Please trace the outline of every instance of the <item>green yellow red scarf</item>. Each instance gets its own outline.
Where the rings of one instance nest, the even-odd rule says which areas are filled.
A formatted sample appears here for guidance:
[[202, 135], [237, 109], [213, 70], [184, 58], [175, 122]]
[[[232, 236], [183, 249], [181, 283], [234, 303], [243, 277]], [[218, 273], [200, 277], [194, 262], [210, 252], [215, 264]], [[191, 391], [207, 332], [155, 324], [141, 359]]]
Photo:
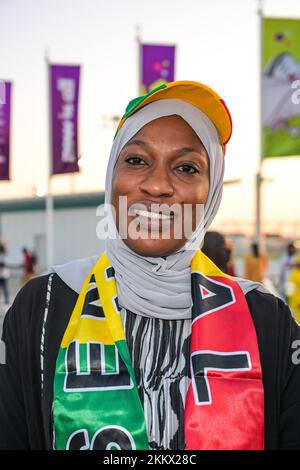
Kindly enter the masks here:
[[[62, 340], [56, 363], [53, 409], [54, 429], [55, 449], [135, 450], [149, 448], [145, 418], [127, 345], [121, 318], [113, 267], [104, 253], [86, 278]], [[255, 327], [244, 295], [238, 283], [231, 277], [223, 273], [199, 249], [194, 255], [191, 266], [192, 297], [193, 301], [190, 364], [191, 382], [187, 393], [185, 407], [185, 440], [187, 449], [264, 449], [264, 395], [261, 367]]]

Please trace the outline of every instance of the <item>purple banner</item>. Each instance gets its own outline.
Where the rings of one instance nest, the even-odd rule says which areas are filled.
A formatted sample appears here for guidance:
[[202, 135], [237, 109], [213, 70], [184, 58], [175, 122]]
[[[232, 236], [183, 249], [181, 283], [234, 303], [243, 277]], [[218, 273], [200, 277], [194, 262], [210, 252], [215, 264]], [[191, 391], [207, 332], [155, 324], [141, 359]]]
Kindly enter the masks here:
[[79, 172], [78, 159], [78, 114], [79, 92], [80, 66], [50, 65], [50, 101], [51, 123], [52, 170], [52, 174], [58, 174]]
[[9, 171], [10, 149], [10, 126], [11, 104], [11, 83], [2, 81], [0, 79], [0, 180], [9, 180]]
[[175, 59], [175, 46], [151, 45], [146, 45], [144, 44], [140, 46], [141, 62], [141, 70], [140, 85], [142, 94], [147, 93], [157, 86], [169, 82], [174, 81]]

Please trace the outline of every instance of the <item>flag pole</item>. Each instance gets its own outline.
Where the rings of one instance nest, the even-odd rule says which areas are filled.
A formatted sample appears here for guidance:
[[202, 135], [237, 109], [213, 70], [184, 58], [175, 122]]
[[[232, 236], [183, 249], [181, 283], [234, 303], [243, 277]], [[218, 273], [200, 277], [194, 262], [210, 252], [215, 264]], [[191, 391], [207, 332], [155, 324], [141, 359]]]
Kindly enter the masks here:
[[258, 123], [259, 127], [258, 132], [258, 168], [256, 176], [256, 219], [255, 240], [259, 247], [261, 247], [262, 236], [261, 229], [261, 221], [262, 217], [261, 210], [261, 198], [263, 178], [262, 173], [263, 152], [262, 119], [262, 73], [263, 51], [263, 0], [258, 0], [258, 8], [257, 10], [259, 27], [258, 28], [259, 69], [259, 85], [258, 96], [259, 110]]
[[49, 53], [47, 49], [45, 52], [45, 58], [47, 78], [48, 108], [48, 160], [47, 177], [47, 182], [46, 205], [46, 255], [47, 268], [49, 269], [54, 263], [54, 209], [52, 189], [51, 182], [52, 184], [52, 170], [51, 127], [51, 88], [49, 66], [50, 66]]
[[142, 66], [141, 53], [141, 30], [140, 25], [136, 25], [135, 30], [135, 37], [138, 55], [138, 59], [137, 66], [138, 71], [137, 75], [138, 79], [137, 91], [138, 91], [137, 95], [139, 96], [141, 93], [141, 81], [142, 75], [141, 71]]

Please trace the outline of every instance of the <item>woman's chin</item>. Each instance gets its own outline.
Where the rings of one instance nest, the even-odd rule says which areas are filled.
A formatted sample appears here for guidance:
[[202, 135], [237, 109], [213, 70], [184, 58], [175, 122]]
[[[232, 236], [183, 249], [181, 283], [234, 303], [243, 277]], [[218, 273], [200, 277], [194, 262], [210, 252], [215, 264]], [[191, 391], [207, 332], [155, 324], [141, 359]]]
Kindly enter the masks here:
[[123, 240], [126, 245], [133, 251], [141, 256], [148, 257], [165, 257], [170, 255], [175, 252], [179, 249], [185, 244], [185, 240], [181, 240], [147, 239], [132, 239], [128, 238]]

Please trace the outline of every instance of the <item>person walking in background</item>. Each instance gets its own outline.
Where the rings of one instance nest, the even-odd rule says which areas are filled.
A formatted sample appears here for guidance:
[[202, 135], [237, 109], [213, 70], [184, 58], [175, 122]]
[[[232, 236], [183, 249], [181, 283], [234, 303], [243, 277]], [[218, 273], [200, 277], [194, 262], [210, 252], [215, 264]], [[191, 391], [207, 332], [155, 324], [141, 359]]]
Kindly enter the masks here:
[[287, 245], [286, 252], [283, 256], [280, 263], [279, 284], [279, 288], [280, 294], [284, 300], [287, 300], [286, 287], [287, 289], [287, 282], [292, 268], [293, 268], [295, 261], [296, 248], [293, 242], [292, 242]]
[[260, 253], [259, 247], [257, 243], [252, 243], [251, 248], [251, 254], [246, 255], [245, 262], [245, 270], [244, 277], [249, 280], [256, 281], [262, 283], [264, 282], [267, 270], [268, 264], [267, 256]]
[[300, 255], [298, 254], [295, 258], [293, 267], [291, 268], [286, 285], [285, 293], [287, 297], [288, 303], [291, 309], [293, 315], [298, 324], [300, 324]]
[[4, 297], [4, 302], [6, 305], [9, 304], [9, 295], [8, 290], [7, 281], [9, 277], [9, 270], [6, 263], [6, 251], [4, 246], [1, 242], [0, 245], [0, 290], [2, 290]]

